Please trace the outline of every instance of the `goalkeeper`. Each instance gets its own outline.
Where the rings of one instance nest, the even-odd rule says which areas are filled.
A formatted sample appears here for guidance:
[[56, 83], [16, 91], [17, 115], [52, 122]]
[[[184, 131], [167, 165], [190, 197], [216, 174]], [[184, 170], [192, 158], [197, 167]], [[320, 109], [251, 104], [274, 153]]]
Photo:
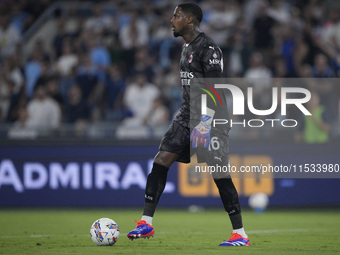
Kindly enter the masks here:
[[[229, 164], [228, 140], [229, 126], [220, 131], [212, 131], [211, 125], [215, 112], [208, 104], [203, 114], [195, 118], [190, 111], [190, 86], [194, 78], [218, 78], [222, 76], [223, 68], [223, 62], [222, 53], [219, 47], [210, 38], [200, 31], [199, 26], [203, 16], [201, 8], [197, 5], [192, 3], [179, 4], [175, 9], [171, 23], [173, 33], [175, 37], [182, 36], [185, 42], [183, 46], [180, 62], [180, 75], [183, 91], [183, 102], [180, 111], [171, 124], [160, 143], [159, 151], [155, 157], [153, 167], [151, 172], [148, 176], [146, 185], [144, 210], [141, 221], [137, 222], [137, 227], [126, 236], [132, 240], [143, 237], [149, 237], [154, 235], [154, 230], [152, 225], [152, 221], [155, 210], [166, 183], [168, 169], [175, 161], [189, 163], [193, 152], [197, 153], [198, 159], [202, 159], [199, 154], [204, 154], [211, 155], [204, 159], [208, 163]], [[237, 192], [229, 175], [220, 173], [212, 175], [219, 191], [220, 196], [225, 209], [229, 216], [233, 229], [232, 235], [227, 241], [220, 243], [220, 246], [249, 246], [249, 240], [243, 228], [240, 205]], [[219, 148], [212, 153], [203, 153], [209, 148], [210, 138], [216, 135], [212, 132], [219, 132], [218, 136], [220, 141]], [[198, 120], [190, 130], [190, 119], [194, 120]], [[209, 86], [202, 83], [202, 86]], [[225, 114], [228, 114], [225, 107]]]

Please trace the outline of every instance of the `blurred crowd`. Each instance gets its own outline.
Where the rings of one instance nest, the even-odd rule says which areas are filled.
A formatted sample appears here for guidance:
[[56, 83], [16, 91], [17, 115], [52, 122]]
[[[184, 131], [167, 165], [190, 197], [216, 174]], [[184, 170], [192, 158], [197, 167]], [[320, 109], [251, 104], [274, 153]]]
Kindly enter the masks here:
[[[183, 41], [173, 37], [170, 24], [174, 8], [181, 1], [159, 0], [117, 1], [94, 1], [90, 9], [76, 8], [57, 9], [51, 18], [55, 23], [56, 30], [50, 44], [42, 37], [36, 39], [30, 52], [24, 52], [26, 42], [22, 40], [26, 31], [54, 1], [48, 0], [0, 0], [0, 123], [9, 123], [11, 127], [8, 133], [9, 137], [33, 137], [50, 133], [69, 123], [76, 130], [75, 135], [88, 136], [92, 127], [107, 123], [114, 123], [114, 130], [119, 137], [147, 136], [151, 129], [160, 128], [162, 132], [181, 105], [181, 89], [179, 79], [179, 58]], [[251, 81], [259, 78], [269, 80], [256, 86], [258, 104], [266, 104], [271, 80], [279, 78], [340, 78], [340, 6], [332, 5], [335, 1], [307, 0], [202, 0], [197, 2], [205, 13], [200, 29], [213, 38], [224, 52], [224, 76], [229, 77], [239, 77]], [[318, 107], [317, 119], [305, 119], [301, 130], [311, 124], [330, 134], [332, 125], [338, 124], [339, 88], [333, 83], [323, 86], [312, 85], [308, 87], [316, 99], [312, 102]], [[303, 135], [297, 135], [297, 141], [307, 141]]]

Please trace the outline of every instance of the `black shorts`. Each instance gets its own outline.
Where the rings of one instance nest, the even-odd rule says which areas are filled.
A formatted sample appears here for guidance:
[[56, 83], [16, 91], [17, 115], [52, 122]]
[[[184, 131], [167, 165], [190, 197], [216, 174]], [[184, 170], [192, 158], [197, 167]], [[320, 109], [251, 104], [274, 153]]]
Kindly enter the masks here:
[[216, 164], [225, 166], [229, 164], [229, 138], [228, 131], [220, 130], [213, 128], [211, 132], [211, 139], [215, 136], [215, 142], [211, 142], [210, 150], [203, 148], [199, 148], [195, 149], [191, 147], [190, 137], [191, 131], [189, 127], [186, 127], [178, 122], [179, 121], [174, 120], [169, 127], [162, 139], [159, 147], [159, 151], [165, 151], [177, 154], [180, 156], [176, 161], [184, 163], [190, 163], [191, 156], [194, 154], [197, 154], [198, 163], [206, 162], [209, 165], [216, 165]]
[[177, 160], [178, 162], [189, 163], [190, 163], [190, 157], [191, 159], [190, 150], [190, 128], [184, 126], [177, 121], [173, 120], [168, 129], [164, 135], [162, 139], [159, 147], [159, 151], [165, 151], [177, 154], [180, 156]]

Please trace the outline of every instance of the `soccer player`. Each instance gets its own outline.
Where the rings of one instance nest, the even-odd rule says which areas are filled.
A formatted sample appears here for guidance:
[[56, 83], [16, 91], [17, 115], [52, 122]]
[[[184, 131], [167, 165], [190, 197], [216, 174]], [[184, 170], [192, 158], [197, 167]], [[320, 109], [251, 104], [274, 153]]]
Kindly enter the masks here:
[[[155, 157], [152, 170], [147, 179], [145, 194], [145, 200], [143, 216], [139, 222], [136, 221], [137, 227], [126, 236], [131, 240], [153, 236], [154, 232], [152, 221], [155, 210], [166, 183], [168, 168], [176, 161], [186, 163], [190, 162], [191, 152], [190, 148], [192, 140], [192, 147], [196, 148], [200, 146], [205, 148], [209, 147], [210, 137], [205, 136], [210, 133], [211, 121], [214, 115], [214, 111], [208, 107], [205, 117], [202, 115], [201, 122], [195, 127], [190, 135], [190, 83], [193, 78], [217, 78], [221, 77], [223, 70], [223, 61], [221, 49], [213, 42], [213, 40], [200, 31], [199, 26], [203, 16], [201, 8], [197, 5], [193, 3], [186, 3], [176, 6], [171, 22], [173, 33], [175, 37], [182, 36], [185, 42], [183, 46], [180, 62], [180, 73], [183, 90], [183, 103], [179, 113], [174, 119], [164, 136], [159, 147], [159, 151]], [[220, 246], [250, 246], [249, 239], [244, 230], [242, 221], [241, 212], [237, 191], [229, 175], [215, 176], [213, 177], [216, 184], [225, 209], [229, 216], [233, 229], [232, 235], [230, 239], [220, 244]], [[228, 147], [228, 143], [224, 143], [222, 147], [223, 151], [220, 157], [214, 157], [227, 165], [229, 162]], [[227, 134], [231, 128], [227, 127], [223, 132]]]

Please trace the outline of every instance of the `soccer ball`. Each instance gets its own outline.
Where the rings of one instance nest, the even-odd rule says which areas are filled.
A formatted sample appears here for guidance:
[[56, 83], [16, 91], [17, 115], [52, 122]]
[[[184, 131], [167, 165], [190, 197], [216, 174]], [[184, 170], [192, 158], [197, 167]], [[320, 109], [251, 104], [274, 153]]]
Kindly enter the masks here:
[[106, 246], [110, 246], [116, 243], [118, 239], [120, 233], [119, 230], [117, 223], [111, 219], [107, 218], [100, 218], [93, 223], [90, 230], [90, 235], [93, 242], [97, 245]]
[[264, 212], [265, 208], [268, 206], [269, 200], [268, 196], [266, 194], [262, 193], [256, 193], [251, 195], [250, 194], [249, 201], [249, 205], [255, 212], [260, 213]]

